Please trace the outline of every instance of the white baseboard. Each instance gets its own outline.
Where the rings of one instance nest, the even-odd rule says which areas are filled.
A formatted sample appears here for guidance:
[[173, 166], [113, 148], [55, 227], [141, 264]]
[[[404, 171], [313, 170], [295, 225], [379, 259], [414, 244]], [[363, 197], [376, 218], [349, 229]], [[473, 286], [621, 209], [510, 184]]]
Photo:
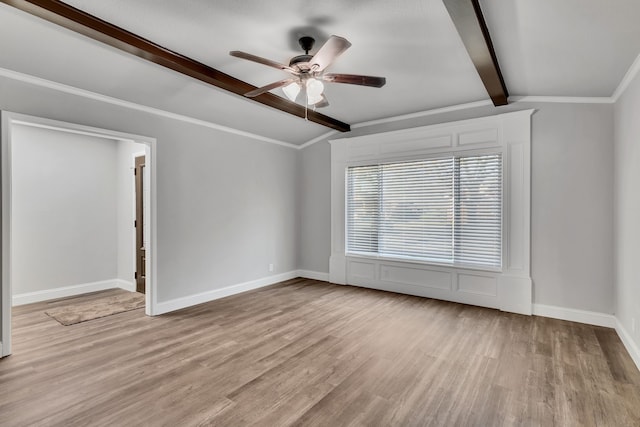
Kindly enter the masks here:
[[631, 357], [639, 370], [640, 370], [640, 349], [633, 340], [632, 337], [620, 322], [617, 318], [616, 320], [615, 329], [617, 333]]
[[8, 352], [9, 348], [7, 347], [3, 347], [3, 344], [1, 340], [0, 343], [0, 358], [2, 358], [10, 355], [11, 353]]
[[251, 290], [271, 285], [283, 281], [298, 277], [298, 270], [293, 270], [288, 272], [270, 276], [259, 279], [204, 292], [163, 302], [158, 302], [155, 307], [156, 309], [154, 314], [162, 314], [204, 303]]
[[133, 282], [120, 279], [115, 279], [115, 281], [116, 287], [120, 288], [124, 290], [132, 292], [136, 292], [136, 284]]
[[12, 305], [16, 306], [49, 300], [61, 298], [120, 287], [116, 278], [111, 280], [108, 280], [93, 282], [70, 286], [61, 287], [53, 289], [18, 294], [14, 294], [12, 298]]
[[329, 273], [320, 272], [308, 270], [297, 270], [297, 275], [300, 277], [305, 278], [322, 281], [329, 281]]
[[538, 304], [533, 304], [533, 315], [552, 318], [605, 327], [615, 328], [616, 324], [616, 318], [612, 315], [603, 313], [553, 306]]

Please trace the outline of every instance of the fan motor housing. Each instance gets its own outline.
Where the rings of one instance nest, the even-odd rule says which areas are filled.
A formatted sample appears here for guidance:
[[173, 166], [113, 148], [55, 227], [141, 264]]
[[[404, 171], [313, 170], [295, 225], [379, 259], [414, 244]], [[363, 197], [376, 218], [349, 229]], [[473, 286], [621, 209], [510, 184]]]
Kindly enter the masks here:
[[301, 55], [293, 57], [290, 61], [289, 66], [293, 66], [293, 65], [301, 63], [310, 62], [313, 57], [314, 56], [310, 55], [304, 54], [306, 55]]

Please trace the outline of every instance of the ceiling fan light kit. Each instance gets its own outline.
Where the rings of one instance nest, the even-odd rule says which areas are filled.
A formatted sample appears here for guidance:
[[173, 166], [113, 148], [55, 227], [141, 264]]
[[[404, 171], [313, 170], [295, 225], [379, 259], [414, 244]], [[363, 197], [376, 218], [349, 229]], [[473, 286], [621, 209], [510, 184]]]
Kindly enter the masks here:
[[301, 88], [297, 81], [292, 81], [292, 82], [283, 87], [282, 89], [286, 97], [290, 100], [295, 102], [295, 101], [301, 90]]
[[254, 97], [277, 88], [282, 88], [283, 92], [288, 99], [295, 102], [299, 95], [303, 93], [305, 100], [304, 104], [318, 108], [328, 106], [329, 104], [324, 94], [324, 82], [349, 84], [373, 87], [383, 87], [387, 81], [384, 77], [344, 74], [323, 73], [335, 60], [339, 56], [352, 45], [346, 38], [333, 35], [318, 51], [315, 55], [310, 55], [309, 51], [313, 48], [315, 41], [312, 37], [306, 36], [300, 38], [299, 43], [305, 54], [292, 57], [288, 65], [240, 51], [231, 51], [230, 55], [279, 69], [292, 74], [292, 77], [260, 87], [244, 94], [248, 97]]
[[307, 105], [314, 105], [322, 100], [323, 93], [324, 89], [324, 85], [321, 81], [314, 78], [309, 78], [306, 82]]

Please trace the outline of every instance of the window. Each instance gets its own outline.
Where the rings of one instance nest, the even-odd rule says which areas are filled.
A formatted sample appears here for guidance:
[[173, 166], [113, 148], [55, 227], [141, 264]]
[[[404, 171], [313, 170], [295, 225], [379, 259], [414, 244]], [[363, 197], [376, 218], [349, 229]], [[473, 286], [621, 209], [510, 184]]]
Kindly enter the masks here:
[[347, 253], [417, 260], [454, 265], [500, 268], [502, 257], [501, 247], [502, 235], [502, 154], [484, 154], [472, 156], [459, 155], [413, 161], [349, 167], [347, 171]]

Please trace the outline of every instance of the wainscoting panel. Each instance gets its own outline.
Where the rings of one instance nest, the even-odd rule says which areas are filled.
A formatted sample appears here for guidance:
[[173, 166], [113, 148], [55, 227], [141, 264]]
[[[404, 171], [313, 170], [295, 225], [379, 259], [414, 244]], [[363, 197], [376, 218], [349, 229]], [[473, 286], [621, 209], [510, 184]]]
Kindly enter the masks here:
[[404, 266], [397, 266], [386, 264], [381, 264], [381, 280], [386, 282], [406, 284], [417, 285], [431, 288], [451, 290], [452, 286], [452, 276], [450, 272], [421, 268], [416, 268]]
[[348, 263], [348, 276], [356, 280], [362, 279], [366, 279], [373, 280], [376, 276], [376, 263], [372, 262], [360, 261], [352, 261]]
[[347, 271], [346, 283], [354, 285], [413, 295], [440, 299], [492, 308], [500, 308], [500, 302], [498, 295], [498, 279], [499, 273], [487, 272], [479, 272], [442, 266], [437, 266], [384, 259], [368, 259], [346, 255]]
[[472, 294], [485, 295], [495, 297], [497, 297], [497, 279], [495, 275], [491, 276], [476, 274], [468, 274], [458, 273], [458, 291]]

